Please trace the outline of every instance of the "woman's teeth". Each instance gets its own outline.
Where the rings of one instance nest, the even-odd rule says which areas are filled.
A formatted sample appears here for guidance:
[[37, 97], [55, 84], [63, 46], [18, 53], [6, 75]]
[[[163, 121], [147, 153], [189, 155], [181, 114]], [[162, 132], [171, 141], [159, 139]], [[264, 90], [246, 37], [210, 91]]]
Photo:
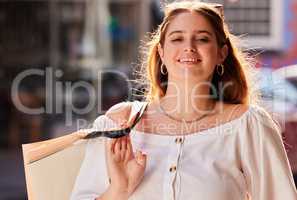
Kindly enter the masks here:
[[193, 58], [183, 58], [178, 60], [180, 61], [178, 62], [185, 63], [196, 63], [200, 60]]

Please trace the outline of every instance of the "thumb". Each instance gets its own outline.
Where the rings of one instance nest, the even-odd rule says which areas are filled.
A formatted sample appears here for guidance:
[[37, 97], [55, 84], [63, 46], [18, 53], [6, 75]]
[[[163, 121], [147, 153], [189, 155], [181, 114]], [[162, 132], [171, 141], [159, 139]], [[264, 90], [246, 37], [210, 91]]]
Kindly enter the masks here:
[[146, 154], [141, 152], [142, 151], [137, 150], [136, 152], [136, 156], [135, 157], [136, 161], [140, 166], [145, 167], [146, 165], [147, 156]]

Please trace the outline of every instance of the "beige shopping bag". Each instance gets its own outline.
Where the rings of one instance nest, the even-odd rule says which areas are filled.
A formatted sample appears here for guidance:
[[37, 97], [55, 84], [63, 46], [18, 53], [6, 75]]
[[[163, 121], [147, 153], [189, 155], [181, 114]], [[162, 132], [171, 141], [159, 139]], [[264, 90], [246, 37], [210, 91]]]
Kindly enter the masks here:
[[[128, 120], [133, 121], [132, 126], [122, 130], [94, 131], [90, 129], [82, 130], [68, 135], [53, 139], [40, 142], [22, 145], [24, 162], [27, 191], [29, 200], [67, 200], [69, 199], [78, 173], [84, 157], [86, 145], [88, 140], [99, 136], [97, 135], [108, 137], [117, 137], [122, 134], [127, 134], [136, 124], [140, 119], [144, 112], [147, 106], [147, 102], [139, 102], [132, 111]], [[103, 139], [102, 144], [103, 146]]]
[[69, 135], [46, 141], [28, 144], [23, 144], [23, 152], [25, 172], [27, 188], [28, 198], [30, 200], [63, 200], [69, 199], [73, 187], [83, 159], [87, 140], [83, 140], [81, 139], [85, 134], [77, 132]]

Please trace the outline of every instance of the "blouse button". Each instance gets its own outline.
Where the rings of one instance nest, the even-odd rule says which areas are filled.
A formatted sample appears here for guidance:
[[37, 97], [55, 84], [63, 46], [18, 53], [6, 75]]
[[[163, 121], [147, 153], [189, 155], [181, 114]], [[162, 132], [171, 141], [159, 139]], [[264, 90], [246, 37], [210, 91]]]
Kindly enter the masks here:
[[175, 139], [175, 143], [180, 144], [183, 142], [183, 139], [179, 137]]
[[177, 166], [174, 166], [170, 167], [169, 171], [171, 172], [175, 172], [177, 168], [175, 167]]

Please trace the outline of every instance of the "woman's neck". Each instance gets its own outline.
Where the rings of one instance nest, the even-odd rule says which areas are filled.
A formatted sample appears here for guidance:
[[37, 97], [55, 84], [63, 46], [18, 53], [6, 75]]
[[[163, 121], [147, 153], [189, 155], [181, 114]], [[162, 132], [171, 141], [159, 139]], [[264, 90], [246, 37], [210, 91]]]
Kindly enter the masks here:
[[214, 101], [209, 94], [210, 86], [209, 82], [191, 82], [189, 81], [185, 83], [177, 82], [169, 82], [165, 96], [161, 98], [160, 102], [160, 106], [169, 114], [176, 117], [191, 119], [204, 114], [208, 111], [214, 108]]

